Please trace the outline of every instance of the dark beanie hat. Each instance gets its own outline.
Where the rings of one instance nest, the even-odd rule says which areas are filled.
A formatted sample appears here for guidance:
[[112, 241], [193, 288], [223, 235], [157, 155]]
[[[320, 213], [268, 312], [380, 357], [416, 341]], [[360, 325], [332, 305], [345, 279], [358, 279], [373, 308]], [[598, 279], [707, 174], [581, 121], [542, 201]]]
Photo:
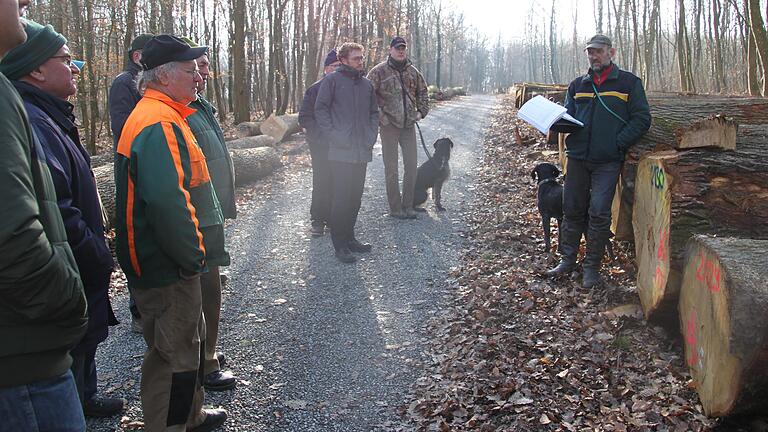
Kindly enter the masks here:
[[155, 35], [145, 33], [139, 35], [131, 41], [131, 46], [129, 52], [130, 53], [138, 50], [142, 50], [148, 41], [152, 39]]
[[337, 54], [337, 50], [333, 49], [328, 52], [324, 62], [324, 66], [327, 67], [338, 61]]
[[22, 19], [27, 36], [27, 40], [22, 44], [17, 46], [9, 52], [5, 56], [0, 63], [0, 73], [2, 73], [10, 80], [17, 80], [29, 74], [46, 61], [57, 53], [60, 48], [67, 43], [66, 38], [54, 30], [51, 25], [44, 26], [33, 21]]

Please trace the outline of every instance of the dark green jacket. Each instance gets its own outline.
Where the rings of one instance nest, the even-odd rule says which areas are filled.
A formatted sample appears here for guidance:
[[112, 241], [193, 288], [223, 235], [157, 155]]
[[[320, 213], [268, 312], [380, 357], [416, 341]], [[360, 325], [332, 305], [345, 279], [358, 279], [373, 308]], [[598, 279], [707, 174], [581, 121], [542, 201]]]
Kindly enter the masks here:
[[82, 337], [87, 328], [86, 301], [75, 261], [67, 242], [66, 234], [57, 204], [53, 183], [45, 162], [43, 150], [34, 139], [20, 98], [4, 75], [0, 74], [0, 127], [0, 219], [0, 338], [0, 387], [18, 386], [61, 375], [69, 369], [72, 360], [68, 352]]
[[[197, 111], [187, 118], [191, 130], [205, 156], [211, 180], [224, 218], [236, 218], [234, 167], [228, 150], [226, 146], [223, 133], [215, 116], [216, 110], [209, 102], [199, 95], [197, 100], [191, 103], [189, 107]], [[223, 224], [219, 224], [207, 226], [201, 222], [201, 230], [203, 234], [206, 253], [206, 259], [209, 265], [227, 266], [230, 262], [230, 258], [225, 248]], [[194, 205], [199, 206], [194, 201]]]
[[594, 162], [622, 162], [626, 151], [641, 138], [649, 128], [651, 123], [651, 115], [642, 82], [638, 77], [613, 65], [607, 79], [599, 85], [595, 86], [603, 102], [612, 111], [621, 118], [621, 120], [607, 110], [594, 94], [592, 71], [570, 83], [566, 96], [565, 106], [569, 114], [585, 124], [584, 128], [566, 137], [566, 153], [569, 158]]
[[116, 206], [116, 251], [118, 260], [130, 283], [139, 288], [165, 287], [183, 278], [206, 271], [205, 250], [200, 226], [222, 225], [223, 220], [211, 182], [205, 158], [194, 137], [186, 120], [195, 110], [173, 101], [166, 94], [148, 88], [126, 122], [118, 144], [115, 166]]

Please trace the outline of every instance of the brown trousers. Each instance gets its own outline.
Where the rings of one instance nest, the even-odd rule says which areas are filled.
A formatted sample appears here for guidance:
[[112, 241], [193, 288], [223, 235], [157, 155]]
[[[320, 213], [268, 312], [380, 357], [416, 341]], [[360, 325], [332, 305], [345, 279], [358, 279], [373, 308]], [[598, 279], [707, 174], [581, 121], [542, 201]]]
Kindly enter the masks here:
[[181, 281], [164, 287], [134, 290], [134, 298], [142, 316], [143, 335], [148, 347], [143, 360], [140, 393], [146, 432], [183, 432], [188, 428], [196, 427], [204, 421], [205, 415], [202, 410], [204, 391], [202, 387], [202, 371], [203, 346], [205, 339], [205, 320], [202, 314], [200, 277]]
[[[413, 199], [417, 168], [417, 145], [415, 127], [401, 128], [389, 124], [380, 127], [380, 135], [382, 143], [382, 154], [384, 166], [386, 189], [390, 211], [394, 213], [413, 207]], [[399, 170], [398, 147], [402, 148], [404, 173], [402, 184], [402, 199], [399, 184]]]
[[209, 272], [201, 275], [202, 309], [205, 320], [205, 328], [206, 332], [205, 345], [204, 374], [207, 375], [213, 372], [220, 370], [219, 362], [215, 355], [217, 343], [222, 299], [221, 294], [222, 287], [221, 286], [219, 267], [209, 265]]

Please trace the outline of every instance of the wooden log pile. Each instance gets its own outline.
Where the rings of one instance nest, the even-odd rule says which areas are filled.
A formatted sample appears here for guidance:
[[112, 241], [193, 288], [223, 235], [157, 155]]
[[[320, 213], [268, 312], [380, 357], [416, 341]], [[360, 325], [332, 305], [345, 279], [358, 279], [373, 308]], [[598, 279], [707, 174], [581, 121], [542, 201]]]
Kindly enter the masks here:
[[638, 165], [644, 156], [655, 151], [674, 149], [707, 148], [734, 149], [737, 130], [739, 125], [753, 125], [768, 124], [768, 99], [752, 97], [736, 97], [701, 95], [667, 95], [650, 95], [649, 102], [653, 119], [651, 129], [627, 154], [622, 170], [613, 208], [612, 230], [617, 240], [632, 240], [634, 235], [632, 224], [632, 209], [634, 202], [635, 181]]
[[680, 326], [685, 342], [685, 359], [705, 413], [709, 416], [715, 417], [753, 412], [765, 414], [768, 403], [768, 322], [765, 318], [768, 307], [768, 240], [694, 236], [687, 244], [687, 259], [683, 273], [679, 309]]
[[568, 86], [563, 84], [553, 84], [531, 83], [524, 82], [526, 83], [517, 83], [513, 85], [511, 91], [515, 96], [515, 106], [519, 109], [526, 102], [537, 95], [541, 95], [556, 102], [564, 103], [566, 93]]
[[727, 235], [761, 239], [768, 238], [768, 126], [741, 126], [735, 150], [712, 149], [670, 150], [650, 153], [641, 160], [637, 170], [634, 199], [633, 223], [637, 264], [637, 288], [646, 316], [662, 318], [676, 307], [681, 281], [685, 244], [695, 234]]
[[[236, 185], [242, 186], [267, 176], [281, 165], [280, 155], [274, 148], [268, 147], [231, 149], [230, 153], [234, 164]], [[111, 229], [115, 219], [116, 206], [115, 199], [114, 164], [106, 164], [93, 169], [93, 170], [105, 215], [106, 229]]]

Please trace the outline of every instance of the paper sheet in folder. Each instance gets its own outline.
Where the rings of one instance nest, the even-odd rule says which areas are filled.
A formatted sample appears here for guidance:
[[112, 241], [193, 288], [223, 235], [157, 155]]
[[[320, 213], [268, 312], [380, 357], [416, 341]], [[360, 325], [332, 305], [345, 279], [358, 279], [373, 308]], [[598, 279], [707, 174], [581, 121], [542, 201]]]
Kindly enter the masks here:
[[585, 125], [581, 122], [568, 114], [566, 108], [547, 99], [540, 95], [531, 99], [522, 106], [518, 112], [518, 117], [530, 124], [543, 133], [546, 134], [550, 129], [555, 132], [565, 133], [569, 133], [577, 131]]

